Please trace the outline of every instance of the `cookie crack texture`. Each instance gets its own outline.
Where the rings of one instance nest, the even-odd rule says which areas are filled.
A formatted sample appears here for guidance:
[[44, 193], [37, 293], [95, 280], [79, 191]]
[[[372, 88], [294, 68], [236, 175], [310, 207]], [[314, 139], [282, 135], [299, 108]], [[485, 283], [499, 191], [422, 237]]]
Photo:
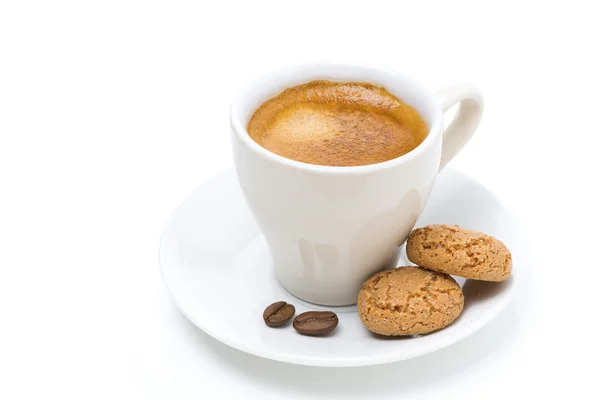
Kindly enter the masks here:
[[405, 335], [424, 334], [443, 328], [452, 322], [461, 313], [464, 303], [464, 297], [461, 289], [454, 279], [448, 275], [431, 271], [416, 267], [405, 267], [377, 274], [364, 284], [359, 296], [358, 303], [359, 314], [365, 326], [373, 332], [385, 335]]
[[406, 248], [408, 259], [420, 266], [436, 271], [478, 280], [503, 281], [509, 277], [512, 269], [512, 257], [510, 252], [502, 242], [488, 235], [454, 226], [440, 225], [431, 225], [426, 227], [414, 230], [409, 237]]

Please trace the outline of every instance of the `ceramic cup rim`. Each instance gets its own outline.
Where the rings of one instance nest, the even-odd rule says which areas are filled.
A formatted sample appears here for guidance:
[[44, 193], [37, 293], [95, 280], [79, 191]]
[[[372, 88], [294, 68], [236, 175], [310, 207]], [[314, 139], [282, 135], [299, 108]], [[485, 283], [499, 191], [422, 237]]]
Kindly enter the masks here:
[[[280, 165], [317, 173], [347, 175], [368, 173], [398, 166], [406, 163], [427, 153], [442, 133], [443, 115], [440, 105], [426, 87], [417, 81], [399, 72], [374, 65], [335, 61], [303, 63], [290, 65], [267, 73], [247, 86], [235, 97], [230, 110], [230, 121], [234, 135], [246, 146], [260, 156]], [[269, 82], [282, 82], [277, 85], [279, 93], [285, 89], [299, 84], [290, 81], [300, 79], [306, 83], [312, 80], [321, 79], [340, 80], [332, 70], [351, 72], [363, 82], [377, 84], [368, 77], [377, 76], [378, 82], [396, 80], [401, 80], [406, 87], [410, 88], [411, 95], [418, 97], [420, 102], [426, 106], [431, 116], [428, 126], [428, 134], [424, 141], [411, 151], [396, 158], [379, 163], [357, 166], [327, 166], [311, 164], [286, 158], [276, 154], [262, 147], [251, 138], [241, 117], [242, 107], [250, 102], [261, 104], [269, 98], [257, 100], [256, 94], [261, 86]], [[405, 94], [391, 90], [383, 83], [383, 87], [402, 100]]]

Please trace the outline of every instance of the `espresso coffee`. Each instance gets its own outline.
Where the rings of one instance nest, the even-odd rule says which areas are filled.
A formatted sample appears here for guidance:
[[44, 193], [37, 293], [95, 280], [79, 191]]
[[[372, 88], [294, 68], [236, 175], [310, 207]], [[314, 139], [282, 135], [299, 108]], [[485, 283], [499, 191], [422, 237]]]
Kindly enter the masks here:
[[250, 137], [261, 146], [270, 151], [286, 158], [306, 163], [329, 166], [356, 166], [380, 163], [399, 157], [415, 149], [427, 137], [428, 127], [416, 110], [394, 96], [385, 89], [367, 83], [353, 82], [334, 82], [323, 80], [318, 80], [287, 89], [280, 94], [262, 104], [252, 116], [247, 127]]

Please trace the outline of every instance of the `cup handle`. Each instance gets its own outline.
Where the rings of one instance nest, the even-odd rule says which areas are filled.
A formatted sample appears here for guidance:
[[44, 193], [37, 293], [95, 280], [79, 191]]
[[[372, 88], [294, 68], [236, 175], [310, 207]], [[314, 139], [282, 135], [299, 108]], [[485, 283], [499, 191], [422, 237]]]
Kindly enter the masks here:
[[447, 112], [455, 104], [459, 103], [459, 109], [455, 117], [448, 127], [443, 133], [442, 156], [439, 170], [441, 171], [451, 159], [455, 157], [473, 135], [480, 121], [483, 112], [484, 102], [480, 92], [472, 83], [464, 83], [444, 88], [436, 92], [435, 96], [440, 104], [443, 112]]

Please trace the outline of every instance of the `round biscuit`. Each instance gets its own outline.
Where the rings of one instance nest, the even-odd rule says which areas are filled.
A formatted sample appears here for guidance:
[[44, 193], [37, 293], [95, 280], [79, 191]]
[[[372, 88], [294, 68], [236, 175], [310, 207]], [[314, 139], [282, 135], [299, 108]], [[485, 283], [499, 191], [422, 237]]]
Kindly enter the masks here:
[[507, 247], [500, 241], [488, 235], [456, 226], [442, 225], [430, 225], [423, 228], [415, 229], [408, 238], [406, 248], [406, 253], [409, 260], [422, 267], [435, 271], [463, 277], [475, 280], [492, 281], [499, 282], [508, 279], [512, 270], [512, 256]]
[[359, 316], [366, 328], [375, 333], [388, 336], [397, 336], [423, 334], [434, 332], [451, 324], [461, 314], [464, 304], [464, 296], [460, 287], [451, 276], [417, 267], [401, 267], [377, 273], [363, 284], [358, 296], [358, 310]]

